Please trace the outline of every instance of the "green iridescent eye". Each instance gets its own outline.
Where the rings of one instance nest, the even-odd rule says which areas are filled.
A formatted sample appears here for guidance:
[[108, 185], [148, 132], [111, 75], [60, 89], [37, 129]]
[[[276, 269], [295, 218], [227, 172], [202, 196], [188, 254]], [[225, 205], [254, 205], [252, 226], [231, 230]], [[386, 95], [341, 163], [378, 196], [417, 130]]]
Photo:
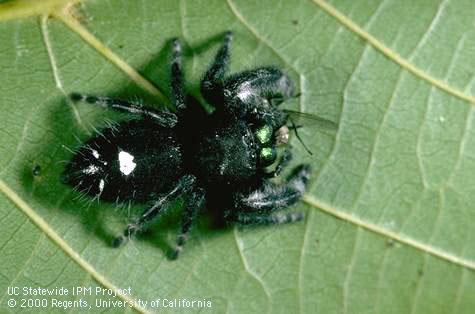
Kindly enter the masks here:
[[276, 160], [277, 154], [275, 148], [265, 147], [261, 149], [260, 154], [260, 162], [263, 167], [269, 166], [270, 165]]
[[270, 140], [272, 136], [272, 128], [268, 125], [264, 125], [256, 131], [255, 135], [258, 141], [262, 144], [268, 143]]

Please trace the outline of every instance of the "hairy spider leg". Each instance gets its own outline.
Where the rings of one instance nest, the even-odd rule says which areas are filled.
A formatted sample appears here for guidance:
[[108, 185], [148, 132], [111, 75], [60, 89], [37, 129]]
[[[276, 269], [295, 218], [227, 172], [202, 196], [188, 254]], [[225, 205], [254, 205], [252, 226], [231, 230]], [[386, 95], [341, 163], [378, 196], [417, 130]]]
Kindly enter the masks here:
[[247, 117], [252, 121], [261, 121], [272, 124], [275, 127], [279, 127], [286, 123], [288, 115], [280, 110], [275, 106], [293, 96], [294, 88], [291, 79], [279, 69], [275, 67], [261, 67], [251, 70], [237, 73], [227, 78], [224, 84], [224, 102], [228, 107], [227, 109], [241, 117]]
[[199, 188], [195, 188], [188, 198], [186, 202], [182, 217], [181, 230], [177, 237], [175, 249], [171, 252], [170, 259], [177, 259], [183, 248], [183, 247], [188, 239], [188, 235], [190, 231], [197, 216], [198, 211], [203, 207], [205, 199], [205, 193], [203, 189]]
[[193, 188], [197, 179], [192, 175], [183, 175], [179, 180], [176, 186], [170, 191], [156, 200], [152, 207], [148, 208], [137, 220], [132, 223], [128, 224], [122, 235], [121, 235], [114, 239], [113, 244], [114, 247], [119, 247], [124, 243], [130, 238], [138, 232], [144, 231], [146, 226], [154, 220], [164, 207], [167, 204], [172, 200], [183, 194], [189, 193]]
[[213, 62], [210, 67], [206, 72], [201, 82], [200, 90], [203, 96], [208, 103], [213, 104], [221, 103], [223, 95], [219, 95], [218, 91], [222, 90], [223, 85], [225, 76], [229, 66], [230, 58], [230, 52], [233, 35], [229, 30], [224, 36], [224, 40], [222, 45], [219, 49], [217, 53]]
[[247, 214], [239, 213], [236, 219], [236, 222], [242, 225], [261, 225], [278, 224], [282, 224], [291, 223], [303, 220], [305, 216], [302, 212], [289, 212], [287, 213], [281, 213], [263, 214], [257, 215], [259, 214]]
[[262, 186], [258, 189], [240, 197], [236, 202], [235, 206], [238, 211], [235, 216], [235, 221], [241, 224], [253, 224], [286, 223], [295, 221], [303, 218], [303, 214], [297, 213], [275, 213], [274, 211], [287, 207], [297, 202], [304, 193], [311, 173], [309, 165], [300, 165], [294, 169], [293, 173], [289, 176], [284, 184], [278, 185], [271, 182], [265, 181]]
[[171, 127], [175, 126], [178, 120], [175, 114], [164, 109], [157, 109], [146, 106], [139, 103], [125, 100], [106, 97], [87, 95], [76, 93], [71, 93], [69, 97], [74, 102], [83, 101], [87, 103], [122, 112], [125, 112], [134, 114], [149, 118], [156, 122], [163, 127]]
[[172, 99], [176, 109], [179, 110], [183, 110], [186, 108], [184, 88], [183, 72], [182, 67], [182, 46], [179, 40], [176, 38], [172, 40], [172, 49], [171, 72], [171, 81]]

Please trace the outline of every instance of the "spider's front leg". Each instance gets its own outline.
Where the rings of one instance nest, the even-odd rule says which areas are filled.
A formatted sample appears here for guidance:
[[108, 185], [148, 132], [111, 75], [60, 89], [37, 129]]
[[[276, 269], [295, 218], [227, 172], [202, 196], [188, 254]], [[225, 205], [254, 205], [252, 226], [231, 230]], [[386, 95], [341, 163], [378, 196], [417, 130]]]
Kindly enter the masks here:
[[236, 217], [236, 223], [243, 225], [259, 225], [282, 224], [291, 223], [303, 220], [305, 217], [304, 213], [300, 212], [288, 212], [284, 213], [263, 214], [243, 213], [239, 213]]
[[294, 204], [301, 198], [305, 191], [311, 172], [309, 165], [299, 165], [289, 177], [284, 184], [278, 185], [268, 181], [264, 181], [262, 187], [245, 195], [241, 194], [237, 196], [234, 207], [238, 210], [234, 216], [236, 222], [242, 224], [277, 224], [288, 223], [300, 220], [304, 218], [303, 213], [294, 212], [288, 213], [275, 213], [276, 210], [282, 209]]
[[278, 109], [278, 105], [289, 98], [294, 97], [294, 90], [293, 83], [289, 76], [276, 67], [264, 67], [238, 73], [230, 77], [225, 81], [224, 88], [224, 102], [227, 106], [227, 110], [232, 112], [241, 117], [245, 117], [252, 121], [262, 121], [275, 127], [279, 127], [283, 125], [287, 122], [287, 114]]

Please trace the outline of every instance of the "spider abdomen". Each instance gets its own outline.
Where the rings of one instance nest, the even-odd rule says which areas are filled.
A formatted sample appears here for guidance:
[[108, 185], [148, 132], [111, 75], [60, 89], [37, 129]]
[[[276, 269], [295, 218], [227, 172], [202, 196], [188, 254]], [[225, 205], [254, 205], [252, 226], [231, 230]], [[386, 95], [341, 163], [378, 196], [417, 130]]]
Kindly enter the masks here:
[[182, 175], [183, 169], [182, 150], [175, 133], [173, 129], [162, 127], [151, 121], [146, 119], [126, 121], [105, 129], [99, 134], [91, 139], [78, 151], [65, 173], [66, 180], [82, 192], [109, 201], [120, 201], [131, 200], [142, 202], [149, 200], [151, 196], [167, 192], [176, 180]]

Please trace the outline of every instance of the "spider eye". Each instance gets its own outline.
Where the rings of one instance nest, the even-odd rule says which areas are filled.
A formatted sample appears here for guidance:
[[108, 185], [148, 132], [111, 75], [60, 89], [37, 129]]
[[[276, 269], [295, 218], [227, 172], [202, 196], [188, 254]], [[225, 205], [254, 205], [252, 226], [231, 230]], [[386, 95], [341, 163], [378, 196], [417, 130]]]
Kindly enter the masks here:
[[276, 160], [277, 154], [275, 148], [267, 147], [265, 147], [260, 150], [260, 162], [261, 166], [266, 167], [272, 164]]
[[261, 127], [255, 132], [255, 135], [258, 141], [262, 144], [268, 143], [270, 140], [272, 136], [272, 129], [269, 125], [265, 125]]

